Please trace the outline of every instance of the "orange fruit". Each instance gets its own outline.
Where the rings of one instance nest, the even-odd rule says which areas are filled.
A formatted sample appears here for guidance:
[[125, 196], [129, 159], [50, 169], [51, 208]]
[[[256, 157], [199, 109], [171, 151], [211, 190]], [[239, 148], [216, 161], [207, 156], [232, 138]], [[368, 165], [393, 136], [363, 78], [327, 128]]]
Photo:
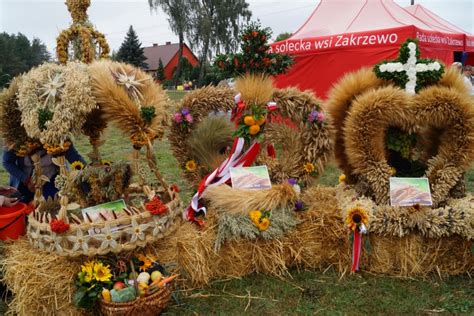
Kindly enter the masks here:
[[251, 126], [250, 126], [249, 130], [249, 134], [252, 135], [256, 135], [260, 130], [260, 126], [258, 125], [253, 125]]
[[245, 116], [244, 121], [245, 125], [250, 126], [257, 124], [255, 123], [255, 119], [251, 116]]
[[266, 121], [266, 120], [265, 116], [261, 116], [259, 120], [256, 121], [256, 124], [259, 125], [263, 125]]

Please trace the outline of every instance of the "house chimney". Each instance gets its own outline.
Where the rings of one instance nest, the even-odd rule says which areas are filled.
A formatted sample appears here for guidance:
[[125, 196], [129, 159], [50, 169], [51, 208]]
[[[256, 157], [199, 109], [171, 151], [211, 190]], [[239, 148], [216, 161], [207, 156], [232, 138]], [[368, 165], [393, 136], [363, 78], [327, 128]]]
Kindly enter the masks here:
[[153, 47], [155, 47], [159, 45], [157, 43], [153, 43]]
[[171, 45], [171, 42], [169, 41], [165, 43], [167, 44], [165, 45]]

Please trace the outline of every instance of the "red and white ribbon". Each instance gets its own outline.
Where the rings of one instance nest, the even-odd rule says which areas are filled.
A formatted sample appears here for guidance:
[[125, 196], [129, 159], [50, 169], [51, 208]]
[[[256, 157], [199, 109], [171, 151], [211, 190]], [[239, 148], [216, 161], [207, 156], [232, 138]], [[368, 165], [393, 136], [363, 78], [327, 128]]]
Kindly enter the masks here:
[[206, 189], [210, 186], [219, 185], [227, 182], [230, 178], [230, 168], [250, 166], [256, 158], [260, 150], [260, 145], [258, 142], [254, 142], [246, 152], [242, 155], [242, 151], [245, 143], [245, 139], [240, 137], [241, 138], [235, 138], [229, 157], [216, 169], [210, 174], [201, 180], [197, 191], [193, 197], [189, 206], [185, 214], [185, 219], [192, 221], [195, 219], [194, 215], [198, 212], [202, 212], [206, 213], [206, 208], [199, 205], [199, 200]]
[[359, 271], [360, 265], [360, 260], [362, 249], [362, 234], [366, 233], [366, 229], [364, 224], [361, 224], [360, 227], [357, 227], [354, 232], [353, 244], [352, 263], [351, 271], [354, 272]]

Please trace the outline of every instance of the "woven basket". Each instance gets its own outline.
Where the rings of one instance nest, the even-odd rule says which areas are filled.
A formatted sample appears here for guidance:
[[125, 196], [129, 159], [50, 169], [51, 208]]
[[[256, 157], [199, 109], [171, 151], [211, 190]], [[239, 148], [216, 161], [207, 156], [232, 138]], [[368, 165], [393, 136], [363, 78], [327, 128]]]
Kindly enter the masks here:
[[167, 306], [171, 298], [172, 292], [171, 285], [166, 285], [158, 290], [158, 291], [148, 296], [129, 302], [122, 303], [106, 302], [102, 300], [100, 302], [100, 311], [102, 315], [112, 316], [152, 316], [159, 315]]

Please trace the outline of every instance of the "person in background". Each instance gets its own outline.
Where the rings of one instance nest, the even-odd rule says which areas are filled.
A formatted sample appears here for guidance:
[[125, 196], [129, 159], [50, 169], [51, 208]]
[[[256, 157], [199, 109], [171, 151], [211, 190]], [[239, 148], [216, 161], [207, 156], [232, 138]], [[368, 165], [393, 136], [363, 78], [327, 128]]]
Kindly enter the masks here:
[[[16, 155], [15, 151], [4, 147], [2, 161], [4, 167], [10, 175], [9, 185], [17, 189], [22, 194], [21, 201], [27, 203], [28, 203], [34, 199], [34, 185], [32, 178], [34, 166], [30, 156], [20, 157]], [[44, 149], [40, 149], [36, 152], [40, 157], [40, 163], [42, 170], [42, 174], [46, 176], [51, 180], [43, 185], [43, 196], [47, 199], [56, 195], [57, 191], [54, 181], [59, 172], [59, 167], [54, 164], [52, 160], [52, 155], [48, 154]], [[79, 161], [86, 165], [85, 161], [72, 144], [64, 155], [70, 164], [75, 161]]]
[[472, 66], [470, 65], [465, 65], [463, 74], [469, 79], [470, 79], [472, 85], [473, 84], [474, 86], [474, 70]]
[[454, 67], [463, 75], [464, 82], [469, 91], [471, 95], [474, 95], [473, 86], [470, 79], [470, 71], [469, 74], [469, 79], [466, 75], [465, 69], [463, 67], [462, 63], [458, 62], [455, 62], [451, 65]]

